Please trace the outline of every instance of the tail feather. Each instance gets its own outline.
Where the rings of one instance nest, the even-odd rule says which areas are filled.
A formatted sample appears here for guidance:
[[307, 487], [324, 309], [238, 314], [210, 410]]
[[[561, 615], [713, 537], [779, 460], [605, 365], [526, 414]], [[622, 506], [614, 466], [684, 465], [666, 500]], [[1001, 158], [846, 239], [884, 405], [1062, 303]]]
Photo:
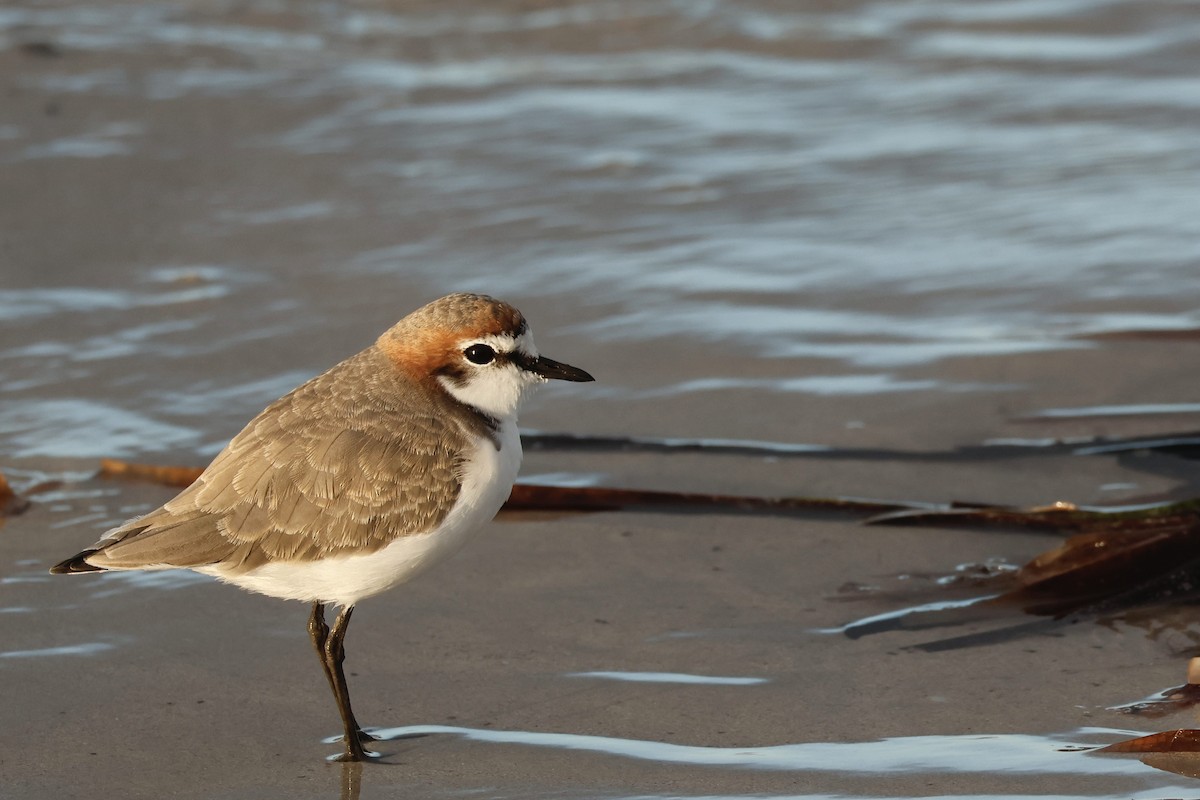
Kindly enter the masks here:
[[87, 558], [96, 553], [99, 549], [88, 549], [72, 557], [57, 564], [50, 569], [50, 573], [55, 574], [68, 574], [104, 571], [104, 568], [93, 565], [87, 562]]

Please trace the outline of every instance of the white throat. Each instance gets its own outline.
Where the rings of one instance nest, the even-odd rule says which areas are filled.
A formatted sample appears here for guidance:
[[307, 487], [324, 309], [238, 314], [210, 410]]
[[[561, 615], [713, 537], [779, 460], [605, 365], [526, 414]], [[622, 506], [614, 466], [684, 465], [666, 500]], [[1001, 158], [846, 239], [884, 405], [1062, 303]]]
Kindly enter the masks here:
[[525, 394], [532, 385], [545, 382], [545, 378], [521, 368], [506, 358], [506, 354], [516, 352], [535, 359], [538, 354], [530, 333], [525, 333], [519, 336], [493, 335], [464, 341], [461, 349], [476, 343], [487, 344], [500, 355], [495, 362], [478, 366], [464, 361], [466, 375], [457, 379], [445, 376], [438, 377], [440, 385], [455, 399], [502, 422], [515, 420]]

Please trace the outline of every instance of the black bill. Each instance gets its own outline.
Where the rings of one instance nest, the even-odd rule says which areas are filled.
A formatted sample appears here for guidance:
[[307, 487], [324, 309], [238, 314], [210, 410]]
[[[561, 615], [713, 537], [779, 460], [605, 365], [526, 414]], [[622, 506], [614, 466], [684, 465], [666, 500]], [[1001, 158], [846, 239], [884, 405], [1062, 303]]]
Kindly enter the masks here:
[[583, 370], [573, 366], [552, 360], [544, 356], [540, 356], [536, 359], [530, 359], [523, 367], [547, 379], [557, 379], [578, 382], [587, 382], [594, 381], [593, 376]]

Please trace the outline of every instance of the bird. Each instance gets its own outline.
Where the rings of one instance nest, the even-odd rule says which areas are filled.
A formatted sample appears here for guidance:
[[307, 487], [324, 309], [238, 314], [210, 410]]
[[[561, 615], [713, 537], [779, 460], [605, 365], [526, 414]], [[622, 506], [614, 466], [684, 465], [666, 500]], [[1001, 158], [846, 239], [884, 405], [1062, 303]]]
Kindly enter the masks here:
[[[160, 507], [106, 532], [98, 542], [51, 568], [53, 574], [186, 568], [254, 592], [311, 604], [307, 630], [335, 699], [344, 732], [344, 752], [334, 760], [356, 762], [379, 756], [366, 748], [375, 739], [357, 723], [343, 669], [347, 628], [356, 604], [409, 580], [454, 553], [496, 514], [511, 491], [523, 456], [516, 417], [529, 388], [549, 380], [594, 381], [589, 372], [539, 355], [525, 317], [512, 305], [483, 294], [455, 293], [430, 302], [404, 317], [369, 346], [273, 402], [247, 424], [186, 489]], [[326, 605], [339, 609], [331, 629], [325, 618]]]

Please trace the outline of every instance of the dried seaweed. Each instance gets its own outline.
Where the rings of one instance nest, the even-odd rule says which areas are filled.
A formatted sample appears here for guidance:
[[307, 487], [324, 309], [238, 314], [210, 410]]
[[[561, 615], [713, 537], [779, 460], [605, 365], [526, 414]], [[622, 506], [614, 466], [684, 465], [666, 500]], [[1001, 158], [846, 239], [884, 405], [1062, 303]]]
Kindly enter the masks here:
[[1081, 507], [1064, 500], [1027, 509], [956, 502], [944, 508], [916, 508], [887, 513], [867, 519], [868, 524], [886, 525], [980, 527], [1012, 527], [1069, 531], [1095, 530], [1114, 531], [1150, 531], [1172, 527], [1184, 527], [1200, 522], [1200, 499], [1128, 508]]
[[101, 459], [98, 475], [102, 477], [143, 480], [168, 486], [185, 488], [195, 481], [203, 471], [203, 468], [193, 467], [152, 465], [127, 462], [114, 459]]
[[[517, 483], [505, 507], [509, 511], [591, 512], [639, 510], [700, 511], [718, 511], [734, 513], [793, 515], [808, 512], [831, 511], [864, 515], [914, 508], [910, 505], [854, 499], [789, 497], [776, 498], [594, 487], [567, 487]], [[202, 468], [140, 464], [111, 459], [102, 459], [98, 474], [103, 477], [143, 480], [174, 487], [187, 487], [200, 475]]]
[[1187, 683], [1181, 686], [1169, 688], [1148, 699], [1109, 708], [1111, 710], [1144, 718], [1158, 718], [1168, 716], [1193, 707], [1200, 703], [1200, 684]]
[[[505, 507], [506, 511], [544, 512], [659, 511], [674, 513], [719, 513], [796, 516], [835, 513], [857, 515], [876, 525], [909, 525], [1002, 526], [1074, 532], [1063, 544], [1031, 560], [1016, 573], [1015, 582], [996, 596], [965, 609], [942, 610], [928, 618], [917, 612], [899, 621], [863, 629], [847, 626], [847, 634], [856, 636], [897, 627], [924, 628], [956, 624], [1014, 608], [1034, 615], [1057, 617], [1111, 602], [1132, 604], [1144, 598], [1139, 594], [1183, 569], [1200, 561], [1200, 499], [1145, 507], [1116, 509], [1084, 508], [1062, 502], [1026, 509], [965, 503], [939, 506], [841, 498], [744, 496], [599, 487], [566, 487], [517, 483]], [[107, 459], [101, 463], [101, 476], [147, 480], [175, 487], [188, 486], [202, 471], [198, 468], [145, 465]], [[954, 639], [930, 647], [966, 646]]]
[[579, 512], [602, 511], [660, 510], [678, 513], [718, 511], [728, 513], [793, 516], [800, 514], [827, 511], [857, 514], [868, 514], [912, 507], [894, 503], [843, 498], [772, 497], [745, 496], [595, 487], [566, 487], [517, 483], [504, 509], [511, 511], [558, 511]]
[[[1044, 457], [1116, 454], [1131, 452], [1159, 452], [1175, 455], [1190, 455], [1200, 447], [1200, 431], [1184, 431], [1150, 437], [1115, 438], [1100, 436], [1024, 439], [1002, 439], [944, 450], [925, 451], [903, 449], [831, 447], [826, 445], [755, 440], [737, 440], [706, 438], [605, 436], [549, 433], [522, 434], [523, 447], [528, 451], [560, 452], [687, 454], [829, 461], [907, 462], [926, 463], [968, 463], [981, 460], [993, 461], [1040, 456]], [[1027, 423], [1052, 422], [1062, 420], [1059, 416], [1032, 415], [1014, 420]]]
[[0, 472], [0, 518], [18, 514], [26, 510], [29, 505], [29, 501], [25, 498], [17, 494], [11, 487], [5, 476]]
[[1157, 733], [1121, 741], [1093, 751], [1102, 754], [1131, 754], [1139, 756], [1139, 760], [1146, 765], [1160, 770], [1193, 778], [1200, 777], [1200, 730], [1190, 729], [1181, 729]]
[[1143, 736], [1114, 743], [1099, 749], [1095, 752], [1116, 753], [1200, 753], [1200, 730], [1192, 729], [1178, 729]]

